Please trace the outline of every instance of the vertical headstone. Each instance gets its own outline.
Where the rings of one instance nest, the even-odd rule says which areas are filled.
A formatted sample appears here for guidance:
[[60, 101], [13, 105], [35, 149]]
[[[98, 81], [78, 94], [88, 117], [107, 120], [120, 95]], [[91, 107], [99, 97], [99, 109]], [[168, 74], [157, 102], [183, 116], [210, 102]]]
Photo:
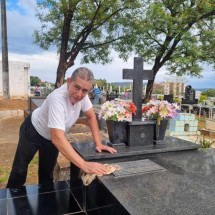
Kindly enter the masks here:
[[173, 99], [173, 94], [168, 94], [170, 95], [164, 95], [164, 100], [170, 102], [168, 103], [173, 103], [174, 102]]
[[198, 99], [195, 98], [195, 91], [189, 84], [187, 87], [186, 85], [185, 92], [185, 98], [182, 99], [182, 104], [196, 104], [198, 103]]
[[134, 60], [134, 69], [123, 69], [123, 79], [133, 79], [133, 101], [137, 108], [137, 111], [135, 116], [134, 114], [132, 120], [135, 121], [142, 121], [142, 94], [143, 84], [143, 80], [152, 80], [153, 78], [153, 74], [152, 70], [144, 70], [143, 67], [143, 58], [137, 57], [135, 57]]

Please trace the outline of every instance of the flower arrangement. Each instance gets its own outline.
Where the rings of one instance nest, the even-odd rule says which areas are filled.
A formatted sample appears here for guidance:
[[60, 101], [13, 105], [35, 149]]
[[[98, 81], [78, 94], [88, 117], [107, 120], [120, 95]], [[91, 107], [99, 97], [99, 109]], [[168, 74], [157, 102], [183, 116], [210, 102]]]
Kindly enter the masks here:
[[142, 109], [143, 116], [147, 118], [148, 119], [154, 119], [158, 121], [158, 124], [160, 124], [160, 121], [164, 119], [173, 118], [175, 118], [177, 115], [177, 110], [179, 110], [180, 109], [178, 105], [175, 103], [170, 103], [166, 101], [154, 100], [152, 100], [146, 104]]
[[136, 107], [133, 102], [130, 102], [119, 99], [114, 99], [116, 100], [106, 101], [105, 103], [101, 105], [101, 109], [99, 113], [99, 118], [102, 118], [106, 120], [119, 121], [131, 121], [132, 119], [132, 114], [135, 114], [136, 112]]

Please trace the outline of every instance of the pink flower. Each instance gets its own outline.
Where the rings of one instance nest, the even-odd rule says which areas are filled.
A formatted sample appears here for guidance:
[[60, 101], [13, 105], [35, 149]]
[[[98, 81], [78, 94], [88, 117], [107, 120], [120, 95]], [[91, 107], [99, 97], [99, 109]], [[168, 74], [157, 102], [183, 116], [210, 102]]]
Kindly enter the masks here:
[[99, 113], [99, 118], [102, 118], [106, 120], [119, 121], [131, 121], [132, 119], [132, 114], [135, 114], [136, 112], [136, 107], [133, 102], [130, 102], [118, 99], [116, 99], [114, 100], [105, 102], [105, 103], [101, 105], [101, 109]]
[[149, 119], [154, 119], [159, 120], [171, 118], [175, 118], [177, 115], [177, 110], [179, 110], [179, 106], [178, 105], [174, 103], [172, 104], [166, 101], [154, 100], [152, 100], [146, 104], [142, 109], [143, 116]]

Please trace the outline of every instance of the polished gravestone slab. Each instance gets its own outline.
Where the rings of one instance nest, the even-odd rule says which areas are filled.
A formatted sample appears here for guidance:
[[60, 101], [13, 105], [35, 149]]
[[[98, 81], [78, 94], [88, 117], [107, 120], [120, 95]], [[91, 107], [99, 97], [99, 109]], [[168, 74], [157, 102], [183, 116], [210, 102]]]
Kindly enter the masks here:
[[29, 98], [29, 104], [30, 102], [29, 106], [29, 110], [32, 111], [38, 107], [41, 107], [42, 104], [45, 100], [45, 98]]
[[88, 215], [95, 215], [99, 214], [108, 215], [116, 215], [114, 214], [124, 215], [128, 214], [120, 204], [116, 200], [108, 190], [99, 182], [95, 181], [88, 187], [83, 186], [81, 179], [73, 181], [63, 181], [54, 183], [50, 183], [42, 185], [33, 185], [25, 186], [20, 189], [6, 189], [0, 190], [0, 214], [3, 215], [9, 214], [10, 215], [30, 215], [37, 214], [44, 215], [42, 214], [54, 215], [65, 214]]
[[[169, 152], [180, 151], [191, 150], [199, 148], [199, 145], [194, 143], [177, 138], [168, 136], [164, 138], [164, 143], [145, 146], [139, 146], [131, 147], [123, 145], [114, 145], [114, 148], [118, 149], [116, 154], [111, 154], [106, 152], [98, 153], [97, 153], [95, 149], [95, 145], [93, 142], [81, 143], [72, 143], [73, 148], [85, 159], [88, 160], [101, 160], [103, 159], [108, 160], [106, 159], [114, 160], [112, 159], [135, 157], [141, 155], [145, 155], [159, 153]], [[109, 144], [108, 142], [104, 142], [103, 144]]]
[[40, 107], [45, 100], [45, 98], [40, 98], [42, 99], [32, 99], [32, 102], [38, 107]]
[[215, 149], [211, 149], [207, 151], [201, 150], [196, 150], [171, 153], [153, 154], [147, 158], [165, 169], [165, 171], [153, 171], [142, 174], [135, 174], [124, 177], [115, 177], [112, 175], [105, 177], [100, 177], [99, 179], [131, 215], [141, 215], [145, 214], [156, 215], [188, 215], [215, 215], [215, 188], [214, 184], [215, 180]]

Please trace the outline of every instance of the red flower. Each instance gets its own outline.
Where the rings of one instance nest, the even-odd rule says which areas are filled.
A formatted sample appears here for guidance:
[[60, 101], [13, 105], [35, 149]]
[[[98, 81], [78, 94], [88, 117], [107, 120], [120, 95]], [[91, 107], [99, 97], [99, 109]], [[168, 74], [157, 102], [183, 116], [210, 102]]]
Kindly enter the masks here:
[[142, 109], [142, 113], [144, 113], [148, 111], [150, 109], [151, 109], [152, 106], [144, 106]]
[[136, 114], [136, 111], [137, 109], [134, 103], [132, 101], [130, 104], [130, 108], [129, 106], [131, 112], [133, 113], [131, 114]]

